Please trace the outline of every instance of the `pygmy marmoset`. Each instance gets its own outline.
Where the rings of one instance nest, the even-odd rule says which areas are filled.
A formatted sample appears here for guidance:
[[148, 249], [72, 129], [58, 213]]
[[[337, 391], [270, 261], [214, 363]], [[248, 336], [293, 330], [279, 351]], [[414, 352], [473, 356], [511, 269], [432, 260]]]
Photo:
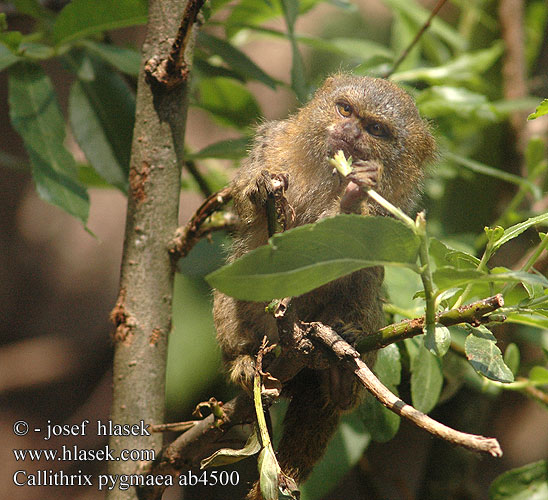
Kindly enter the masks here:
[[[384, 198], [405, 211], [411, 211], [420, 192], [425, 166], [434, 155], [435, 145], [427, 124], [421, 119], [412, 98], [403, 90], [387, 80], [341, 74], [329, 77], [308, 103], [286, 120], [267, 122], [259, 126], [252, 148], [232, 184], [234, 203], [240, 221], [235, 234], [230, 261], [267, 242], [268, 236], [265, 202], [258, 181], [265, 170], [274, 175], [288, 175], [288, 187], [285, 195], [293, 214], [291, 226], [298, 226], [341, 213], [386, 215], [379, 205], [369, 199], [361, 188], [365, 186], [374, 187]], [[332, 369], [317, 371], [304, 369], [283, 388], [291, 399], [284, 421], [284, 429], [278, 451], [278, 459], [283, 471], [298, 482], [302, 482], [322, 455], [343, 411], [356, 403], [342, 374]], [[383, 314], [380, 294], [384, 269], [374, 267], [358, 271], [294, 299], [292, 305], [301, 321], [318, 321], [340, 330], [373, 332], [383, 326]], [[219, 341], [231, 380], [250, 390], [254, 373], [254, 358], [265, 334], [273, 344], [279, 339], [275, 319], [265, 311], [265, 303], [239, 301], [216, 291], [214, 303], [214, 316]], [[353, 173], [344, 179], [328, 162], [339, 149], [353, 158]], [[256, 486], [248, 498], [261, 498]]]

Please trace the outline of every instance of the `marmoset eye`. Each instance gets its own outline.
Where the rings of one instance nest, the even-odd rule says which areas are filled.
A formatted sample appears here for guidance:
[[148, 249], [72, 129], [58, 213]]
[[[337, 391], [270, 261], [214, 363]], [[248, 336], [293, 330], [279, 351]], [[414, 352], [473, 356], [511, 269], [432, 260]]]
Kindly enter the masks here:
[[350, 117], [353, 113], [353, 109], [351, 105], [345, 102], [338, 102], [336, 106], [337, 106], [337, 110], [341, 116], [346, 117]]
[[374, 122], [369, 124], [366, 126], [366, 131], [370, 134], [376, 137], [387, 137], [389, 136], [389, 132], [386, 128], [385, 126], [378, 122]]

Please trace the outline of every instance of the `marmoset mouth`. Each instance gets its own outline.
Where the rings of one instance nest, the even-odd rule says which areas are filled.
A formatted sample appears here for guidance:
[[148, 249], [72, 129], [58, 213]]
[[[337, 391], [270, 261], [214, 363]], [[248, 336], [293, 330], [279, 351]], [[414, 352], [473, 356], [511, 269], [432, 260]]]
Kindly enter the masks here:
[[337, 137], [330, 136], [329, 141], [329, 157], [333, 157], [338, 151], [342, 150], [346, 158], [352, 157], [353, 161], [360, 160], [366, 161], [369, 157], [366, 152], [360, 150], [356, 148], [355, 141], [352, 142], [343, 136]]

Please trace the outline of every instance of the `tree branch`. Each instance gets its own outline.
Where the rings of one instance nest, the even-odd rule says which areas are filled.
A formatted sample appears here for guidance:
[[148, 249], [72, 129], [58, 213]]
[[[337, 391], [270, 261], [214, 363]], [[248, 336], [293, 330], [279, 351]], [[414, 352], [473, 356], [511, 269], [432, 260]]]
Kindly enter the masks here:
[[[135, 424], [141, 422], [164, 422], [165, 371], [168, 335], [171, 329], [171, 315], [174, 269], [167, 250], [167, 245], [177, 226], [183, 146], [187, 106], [187, 90], [186, 79], [169, 91], [150, 86], [145, 74], [145, 64], [153, 58], [169, 53], [173, 50], [168, 40], [175, 38], [183, 10], [192, 2], [175, 0], [151, 0], [149, 10], [149, 23], [143, 48], [141, 69], [138, 81], [135, 124], [130, 165], [130, 179], [124, 248], [122, 260], [119, 298], [111, 316], [116, 326], [114, 337], [114, 393], [111, 417], [114, 424]], [[111, 449], [162, 449], [162, 434], [150, 436], [111, 436], [110, 443]], [[180, 56], [189, 72], [195, 29], [191, 29], [196, 13], [182, 20], [188, 24]], [[137, 473], [134, 461], [109, 461], [109, 475]], [[138, 497], [134, 487], [124, 490], [113, 488], [107, 495], [110, 500], [133, 500]]]
[[[376, 350], [403, 339], [412, 337], [422, 334], [425, 322], [425, 318], [421, 317], [402, 321], [398, 323], [387, 326], [372, 334], [364, 336], [357, 344], [357, 350], [362, 354], [369, 351]], [[436, 322], [446, 326], [452, 326], [457, 324], [466, 323], [477, 325], [491, 321], [487, 315], [504, 305], [503, 295], [498, 294], [497, 295], [454, 309], [441, 312], [436, 315]]]
[[434, 7], [425, 23], [417, 33], [413, 39], [402, 53], [394, 63], [391, 69], [384, 74], [383, 73], [383, 78], [389, 78], [397, 69], [400, 65], [407, 57], [413, 48], [418, 42], [423, 35], [430, 26], [432, 21], [441, 9], [446, 2], [446, 0], [438, 0], [437, 4]]
[[[346, 342], [331, 328], [321, 323], [307, 323], [296, 320], [290, 307], [288, 299], [284, 299], [282, 310], [278, 310], [278, 324], [283, 353], [266, 367], [269, 373], [283, 383], [291, 379], [305, 366], [317, 369], [324, 369], [334, 362], [342, 363], [357, 376], [364, 387], [387, 408], [430, 433], [453, 444], [478, 452], [487, 453], [497, 457], [501, 456], [502, 452], [496, 439], [464, 433], [441, 424], [402, 401], [383, 385], [360, 358], [360, 353]], [[221, 447], [220, 442], [224, 433], [234, 426], [254, 422], [253, 400], [244, 393], [222, 406], [224, 414], [220, 420], [212, 415], [201, 421], [194, 422], [194, 426], [179, 437], [162, 451], [155, 462], [148, 465], [145, 473], [160, 474], [175, 474], [185, 468], [198, 466], [202, 459]], [[502, 297], [497, 296], [440, 314], [437, 319], [444, 324], [475, 323], [483, 321], [483, 316], [502, 305]], [[380, 339], [384, 346], [402, 339], [422, 332], [423, 318], [418, 318], [384, 328], [371, 336]], [[163, 487], [156, 487], [148, 490], [141, 500], [159, 500]], [[395, 326], [396, 335], [388, 335]]]
[[180, 258], [185, 257], [200, 239], [205, 236], [216, 230], [226, 229], [229, 230], [234, 228], [236, 220], [236, 216], [228, 212], [223, 215], [220, 220], [207, 223], [208, 218], [225, 205], [232, 199], [232, 191], [230, 187], [226, 187], [220, 191], [214, 193], [207, 198], [197, 210], [186, 226], [177, 229], [175, 236], [169, 244], [169, 252], [174, 262]]

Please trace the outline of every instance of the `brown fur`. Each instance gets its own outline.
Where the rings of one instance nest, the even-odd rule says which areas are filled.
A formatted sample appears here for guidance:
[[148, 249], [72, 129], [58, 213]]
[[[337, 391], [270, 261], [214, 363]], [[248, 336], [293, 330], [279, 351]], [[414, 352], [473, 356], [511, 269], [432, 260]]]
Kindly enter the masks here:
[[[237, 229], [230, 261], [267, 242], [268, 236], [264, 206], [257, 199], [257, 180], [264, 169], [273, 174], [287, 173], [290, 180], [286, 197], [295, 214], [293, 225], [298, 226], [346, 211], [364, 214], [387, 215], [360, 191], [351, 189], [352, 185], [373, 185], [381, 195], [405, 211], [411, 210], [420, 191], [425, 165], [434, 155], [435, 144], [426, 124], [422, 121], [410, 96], [400, 88], [385, 80], [337, 74], [327, 79], [308, 104], [286, 120], [265, 123], [259, 127], [251, 150], [233, 182], [234, 204], [241, 221]], [[340, 412], [356, 403], [352, 384], [344, 373], [332, 369], [323, 371], [302, 370], [283, 390], [291, 399], [278, 452], [279, 461], [284, 472], [300, 482], [306, 478], [316, 461], [320, 459], [337, 425]], [[384, 325], [380, 293], [384, 269], [376, 267], [358, 271], [295, 299], [292, 303], [302, 321], [319, 321], [338, 329], [372, 332]], [[231, 380], [250, 390], [254, 368], [254, 357], [265, 334], [273, 344], [278, 341], [275, 319], [264, 311], [264, 304], [240, 301], [215, 292], [214, 315], [219, 341]], [[352, 156], [356, 166], [355, 174], [346, 180], [334, 171], [327, 159], [340, 149]], [[344, 118], [338, 106], [342, 104], [351, 106], [352, 115]], [[256, 486], [248, 498], [261, 499]]]

